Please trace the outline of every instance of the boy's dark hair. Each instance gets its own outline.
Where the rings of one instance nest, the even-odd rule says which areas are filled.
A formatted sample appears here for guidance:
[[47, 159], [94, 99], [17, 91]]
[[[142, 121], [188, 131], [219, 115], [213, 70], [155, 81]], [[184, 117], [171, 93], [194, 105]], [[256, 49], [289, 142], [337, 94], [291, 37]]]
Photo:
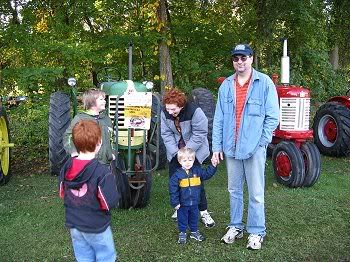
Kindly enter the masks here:
[[72, 134], [72, 139], [75, 146], [78, 152], [86, 153], [87, 152], [94, 152], [98, 144], [101, 143], [101, 129], [99, 125], [95, 121], [91, 120], [81, 120], [73, 127]]

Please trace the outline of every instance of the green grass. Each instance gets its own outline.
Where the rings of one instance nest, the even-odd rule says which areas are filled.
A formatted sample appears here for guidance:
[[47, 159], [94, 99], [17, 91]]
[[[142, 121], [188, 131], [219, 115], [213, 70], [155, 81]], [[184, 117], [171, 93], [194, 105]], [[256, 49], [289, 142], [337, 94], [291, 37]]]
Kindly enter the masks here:
[[[116, 246], [120, 261], [350, 261], [350, 158], [339, 159], [323, 157], [321, 179], [311, 188], [290, 189], [276, 183], [273, 177], [270, 159], [267, 163], [266, 178], [267, 235], [261, 251], [250, 251], [245, 248], [247, 236], [232, 245], [221, 244], [219, 240], [225, 232], [225, 228], [229, 220], [229, 201], [226, 187], [227, 181], [224, 164], [220, 166], [218, 174], [205, 184], [210, 210], [218, 225], [212, 229], [206, 229], [200, 224], [200, 229], [208, 239], [200, 244], [189, 241], [184, 247], [176, 243], [178, 234], [175, 223], [171, 220], [172, 210], [169, 205], [167, 171], [153, 174], [153, 186], [150, 204], [145, 209], [114, 210], [112, 224]], [[74, 261], [69, 234], [64, 225], [64, 211], [62, 201], [57, 197], [57, 179], [47, 174], [35, 174], [28, 176], [14, 174], [9, 184], [0, 188], [0, 261]]]

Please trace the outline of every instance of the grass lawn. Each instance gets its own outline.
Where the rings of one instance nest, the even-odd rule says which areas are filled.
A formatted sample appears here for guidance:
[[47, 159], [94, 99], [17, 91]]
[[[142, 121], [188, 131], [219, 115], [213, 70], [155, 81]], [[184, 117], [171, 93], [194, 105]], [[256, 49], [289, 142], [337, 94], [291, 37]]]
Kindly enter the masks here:
[[[323, 157], [321, 178], [312, 188], [289, 189], [276, 183], [273, 177], [271, 160], [267, 160], [266, 181], [266, 191], [267, 235], [261, 251], [250, 251], [245, 248], [247, 236], [231, 245], [220, 244], [220, 239], [224, 233], [229, 219], [229, 201], [226, 187], [227, 181], [224, 164], [220, 166], [219, 173], [206, 183], [206, 188], [210, 212], [218, 225], [212, 229], [205, 229], [201, 223], [200, 229], [208, 239], [200, 244], [190, 241], [181, 247], [177, 242], [178, 234], [176, 224], [171, 219], [172, 210], [169, 204], [167, 171], [156, 172], [153, 176], [153, 186], [150, 204], [145, 209], [114, 210], [112, 224], [116, 246], [120, 261], [350, 261], [350, 158], [339, 159]], [[0, 188], [0, 261], [74, 261], [69, 234], [64, 225], [64, 211], [62, 201], [58, 198], [56, 177], [45, 174], [33, 174], [29, 176], [15, 174], [7, 185]]]

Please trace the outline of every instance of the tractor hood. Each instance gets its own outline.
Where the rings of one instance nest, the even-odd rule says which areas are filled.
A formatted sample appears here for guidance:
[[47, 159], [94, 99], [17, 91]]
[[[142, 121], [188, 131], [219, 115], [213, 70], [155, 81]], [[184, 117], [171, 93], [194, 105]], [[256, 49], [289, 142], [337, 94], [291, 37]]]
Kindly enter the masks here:
[[138, 92], [146, 92], [150, 91], [146, 88], [146, 83], [136, 82], [129, 80], [123, 80], [125, 81], [107, 82], [102, 82], [100, 85], [101, 90], [103, 90], [106, 94], [107, 95], [113, 95], [120, 96], [124, 94], [127, 90], [131, 90], [135, 89]]

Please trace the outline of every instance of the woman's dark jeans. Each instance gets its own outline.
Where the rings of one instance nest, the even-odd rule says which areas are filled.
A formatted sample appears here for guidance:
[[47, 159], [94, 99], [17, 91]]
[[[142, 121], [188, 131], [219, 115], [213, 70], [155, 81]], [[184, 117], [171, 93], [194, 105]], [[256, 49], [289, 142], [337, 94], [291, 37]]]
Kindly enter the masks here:
[[[205, 190], [203, 181], [201, 181], [201, 186], [200, 199], [198, 207], [200, 211], [208, 210], [207, 209], [207, 202]], [[169, 178], [173, 175], [178, 168], [181, 168], [181, 166], [177, 159], [177, 156], [176, 156], [172, 158], [172, 159], [169, 163]], [[195, 159], [194, 166], [200, 166], [200, 164], [197, 159]]]

